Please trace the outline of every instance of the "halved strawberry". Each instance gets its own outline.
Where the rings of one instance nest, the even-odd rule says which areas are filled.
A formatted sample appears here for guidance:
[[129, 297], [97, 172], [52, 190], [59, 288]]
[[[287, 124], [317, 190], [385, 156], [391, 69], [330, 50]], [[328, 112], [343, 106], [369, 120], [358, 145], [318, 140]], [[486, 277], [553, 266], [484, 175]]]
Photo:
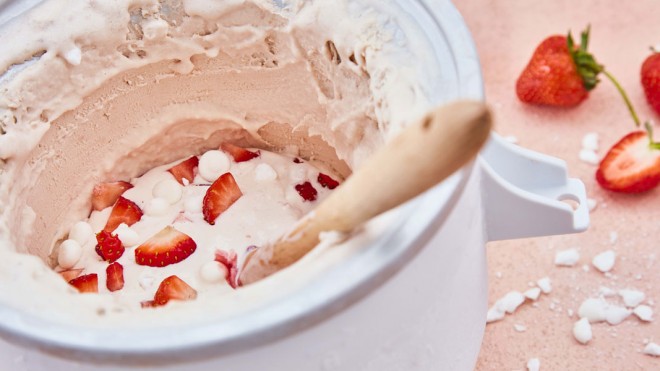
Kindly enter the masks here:
[[253, 152], [245, 149], [241, 147], [236, 146], [230, 143], [221, 143], [220, 149], [230, 154], [236, 163], [247, 161], [260, 156], [260, 151]]
[[612, 191], [630, 193], [637, 193], [647, 191], [657, 186], [660, 182], [660, 143], [655, 143], [649, 140], [651, 136], [650, 126], [647, 126], [648, 134], [642, 130], [629, 133], [613, 146], [602, 160], [596, 173], [596, 178], [599, 184], [604, 188]]
[[135, 259], [137, 264], [155, 267], [163, 267], [171, 264], [175, 264], [182, 261], [195, 252], [197, 246], [191, 237], [181, 232], [170, 226], [167, 226], [162, 230], [141, 245], [135, 249]]
[[78, 277], [82, 273], [83, 269], [79, 268], [80, 269], [70, 269], [59, 272], [59, 274], [63, 277], [66, 282], [69, 282], [74, 279]]
[[194, 179], [195, 175], [195, 168], [198, 168], [199, 160], [197, 156], [193, 156], [188, 159], [176, 165], [168, 170], [180, 184], [184, 185], [183, 179], [187, 179], [188, 183], [192, 183]]
[[333, 179], [329, 176], [325, 174], [321, 173], [319, 173], [317, 180], [322, 186], [331, 190], [335, 188], [339, 185], [339, 182]]
[[317, 197], [317, 190], [313, 187], [309, 181], [308, 181], [301, 184], [296, 185], [295, 188], [296, 190], [302, 198], [306, 201], [315, 201]]
[[98, 278], [97, 274], [93, 273], [74, 278], [68, 283], [77, 288], [80, 293], [98, 293]]
[[93, 210], [99, 211], [113, 205], [125, 191], [133, 187], [133, 184], [123, 181], [103, 183], [95, 185], [92, 194], [92, 204]]
[[124, 285], [123, 267], [119, 262], [115, 262], [111, 264], [106, 268], [106, 286], [109, 291], [113, 292], [122, 289]]
[[197, 291], [190, 286], [176, 275], [172, 275], [164, 279], [159, 286], [154, 297], [154, 305], [164, 305], [171, 300], [181, 300], [183, 301], [196, 299], [197, 295]]
[[226, 280], [229, 285], [235, 289], [237, 286], [237, 274], [238, 270], [237, 263], [237, 255], [235, 251], [229, 251], [217, 250], [215, 254], [215, 260], [221, 264], [225, 267], [228, 273]]
[[118, 236], [106, 231], [101, 231], [96, 235], [97, 243], [95, 250], [100, 257], [104, 260], [109, 262], [113, 262], [120, 258], [125, 251], [124, 247]]
[[143, 215], [142, 210], [133, 202], [125, 198], [120, 196], [113, 208], [103, 231], [113, 232], [122, 222], [130, 226], [140, 220]]
[[217, 217], [225, 211], [243, 195], [232, 174], [230, 173], [225, 173], [218, 178], [208, 189], [203, 200], [203, 210], [204, 218], [210, 225], [214, 225]]

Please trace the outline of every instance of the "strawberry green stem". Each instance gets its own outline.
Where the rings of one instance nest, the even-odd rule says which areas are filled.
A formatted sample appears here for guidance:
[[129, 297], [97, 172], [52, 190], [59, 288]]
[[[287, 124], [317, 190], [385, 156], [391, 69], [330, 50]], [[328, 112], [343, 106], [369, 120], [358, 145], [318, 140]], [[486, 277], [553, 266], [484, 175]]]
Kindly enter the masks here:
[[653, 139], [653, 128], [650, 122], [646, 121], [644, 125], [648, 135], [649, 139], [649, 147], [654, 150], [660, 150], [660, 142], [654, 142]]
[[636, 112], [633, 107], [626, 93], [622, 87], [614, 77], [608, 71], [603, 69], [602, 72], [615, 86], [621, 95], [634, 121], [636, 126], [639, 127], [641, 123]]

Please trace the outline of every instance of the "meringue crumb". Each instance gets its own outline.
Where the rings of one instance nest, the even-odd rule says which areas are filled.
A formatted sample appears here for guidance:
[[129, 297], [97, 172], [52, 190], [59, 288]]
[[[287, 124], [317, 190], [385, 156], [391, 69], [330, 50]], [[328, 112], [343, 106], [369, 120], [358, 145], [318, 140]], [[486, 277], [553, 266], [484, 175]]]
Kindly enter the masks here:
[[587, 318], [583, 318], [574, 323], [573, 329], [573, 336], [579, 343], [583, 344], [587, 344], [593, 337], [592, 333], [591, 326]]
[[525, 297], [535, 301], [539, 298], [541, 291], [541, 289], [537, 287], [535, 287], [527, 290], [523, 293]]
[[621, 297], [627, 307], [635, 307], [639, 305], [645, 298], [645, 294], [640, 291], [628, 289], [623, 289], [618, 291], [618, 293]]
[[552, 287], [550, 278], [549, 277], [545, 277], [538, 280], [537, 279], [537, 284], [538, 286], [544, 294], [548, 294], [552, 291]]
[[598, 151], [599, 147], [599, 137], [598, 133], [594, 132], [590, 132], [586, 134], [585, 134], [582, 140], [582, 148], [586, 150], [597, 151]]
[[598, 270], [604, 273], [609, 272], [613, 267], [616, 261], [616, 253], [612, 250], [608, 250], [597, 255], [593, 258], [592, 263]]
[[633, 309], [633, 314], [634, 314], [641, 320], [647, 322], [649, 322], [653, 320], [653, 310], [650, 306], [644, 305], [639, 305]]
[[615, 244], [618, 240], [618, 232], [614, 231], [611, 231], [609, 235], [610, 244]]
[[527, 330], [526, 326], [525, 326], [521, 324], [514, 324], [513, 326], [515, 330], [515, 331], [519, 332], [523, 332]]
[[598, 202], [594, 199], [590, 198], [587, 198], [587, 203], [588, 209], [591, 213], [592, 212], [597, 208]]
[[604, 297], [608, 297], [613, 296], [617, 293], [616, 292], [610, 288], [605, 286], [600, 286], [599, 289], [599, 294]]
[[540, 360], [537, 358], [533, 358], [529, 359], [526, 366], [528, 371], [539, 371], [540, 369]]
[[652, 342], [646, 345], [642, 353], [652, 356], [656, 357], [660, 357], [660, 345]]
[[578, 309], [578, 316], [582, 319], [586, 319], [590, 322], [600, 322], [605, 321], [606, 317], [606, 309], [608, 305], [603, 299], [589, 298], [584, 300]]
[[580, 257], [580, 255], [576, 248], [571, 249], [563, 250], [557, 252], [555, 256], [554, 263], [557, 266], [563, 266], [570, 267], [575, 266]]
[[593, 165], [598, 165], [600, 161], [598, 154], [595, 151], [586, 149], [581, 149], [578, 156], [580, 160], [588, 164]]

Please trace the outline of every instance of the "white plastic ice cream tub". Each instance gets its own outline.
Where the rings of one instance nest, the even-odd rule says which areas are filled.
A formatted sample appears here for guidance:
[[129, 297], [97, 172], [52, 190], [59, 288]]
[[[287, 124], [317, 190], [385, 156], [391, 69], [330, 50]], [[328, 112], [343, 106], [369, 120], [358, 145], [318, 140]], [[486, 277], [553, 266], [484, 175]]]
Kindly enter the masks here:
[[[212, 369], [243, 370], [468, 370], [474, 367], [485, 327], [487, 306], [486, 244], [490, 241], [537, 236], [581, 232], [589, 225], [584, 186], [580, 181], [568, 178], [565, 165], [562, 161], [518, 147], [493, 134], [479, 158], [433, 189], [395, 211], [396, 226], [373, 238], [371, 244], [321, 276], [307, 282], [274, 304], [220, 321], [181, 326], [128, 330], [105, 330], [53, 323], [0, 303], [0, 365], [2, 369], [29, 370], [112, 369], [130, 367], [157, 366], [161, 369], [207, 370]], [[402, 12], [399, 16], [414, 19], [434, 47], [433, 53], [442, 72], [442, 89], [431, 96], [435, 104], [459, 98], [484, 99], [478, 57], [468, 31], [456, 9], [447, 1], [398, 1]], [[571, 208], [566, 199], [578, 204]]]

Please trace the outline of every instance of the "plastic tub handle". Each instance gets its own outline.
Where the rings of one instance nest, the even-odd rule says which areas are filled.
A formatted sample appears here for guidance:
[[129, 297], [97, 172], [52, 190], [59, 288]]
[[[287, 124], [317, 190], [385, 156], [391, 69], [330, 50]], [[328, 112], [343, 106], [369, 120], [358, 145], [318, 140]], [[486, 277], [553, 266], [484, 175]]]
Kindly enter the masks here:
[[566, 163], [562, 160], [523, 148], [506, 141], [497, 134], [493, 134], [479, 157], [481, 172], [481, 191], [484, 204], [486, 235], [489, 241], [574, 233], [585, 231], [589, 224], [589, 215], [585, 187], [581, 180], [567, 177]]

